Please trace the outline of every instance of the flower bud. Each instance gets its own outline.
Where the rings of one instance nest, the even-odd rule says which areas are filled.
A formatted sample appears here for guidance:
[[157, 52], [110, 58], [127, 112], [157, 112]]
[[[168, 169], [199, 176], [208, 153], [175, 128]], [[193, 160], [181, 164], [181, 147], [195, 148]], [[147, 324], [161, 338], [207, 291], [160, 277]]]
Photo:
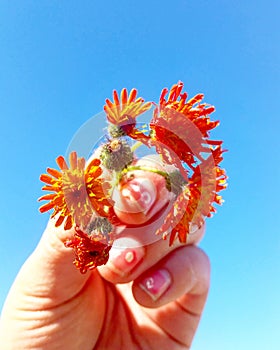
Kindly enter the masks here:
[[102, 163], [107, 169], [111, 170], [120, 171], [123, 169], [133, 161], [133, 154], [130, 147], [126, 141], [125, 140], [117, 139], [113, 139], [104, 145], [102, 150], [100, 156]]

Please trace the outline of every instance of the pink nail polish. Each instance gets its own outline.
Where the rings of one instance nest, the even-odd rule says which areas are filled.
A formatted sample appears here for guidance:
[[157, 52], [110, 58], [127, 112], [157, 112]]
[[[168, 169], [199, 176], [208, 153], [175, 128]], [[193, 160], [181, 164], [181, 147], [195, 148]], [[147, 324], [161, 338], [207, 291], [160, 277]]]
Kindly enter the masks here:
[[161, 269], [152, 274], [150, 277], [147, 277], [143, 280], [139, 284], [142, 290], [143, 290], [155, 301], [159, 299], [169, 287], [170, 286], [172, 281], [169, 273], [167, 270]]
[[110, 260], [109, 266], [113, 271], [121, 276], [125, 276], [127, 274], [132, 271], [133, 268], [141, 262], [144, 256], [145, 252], [143, 247], [139, 247], [135, 248], [128, 248], [122, 251], [117, 255]]

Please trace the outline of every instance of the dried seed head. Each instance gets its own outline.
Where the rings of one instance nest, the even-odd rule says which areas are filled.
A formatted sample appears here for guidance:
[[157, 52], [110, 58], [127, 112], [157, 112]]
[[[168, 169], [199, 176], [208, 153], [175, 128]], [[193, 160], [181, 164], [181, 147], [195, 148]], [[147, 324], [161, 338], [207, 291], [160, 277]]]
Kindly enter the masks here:
[[90, 222], [86, 229], [87, 234], [90, 236], [102, 236], [108, 240], [109, 240], [109, 234], [112, 233], [113, 227], [112, 225], [107, 218], [103, 217], [96, 217], [95, 219]]
[[120, 171], [123, 169], [133, 161], [133, 154], [130, 147], [126, 141], [124, 140], [119, 139], [115, 138], [104, 145], [100, 156], [102, 163], [107, 169], [111, 170]]

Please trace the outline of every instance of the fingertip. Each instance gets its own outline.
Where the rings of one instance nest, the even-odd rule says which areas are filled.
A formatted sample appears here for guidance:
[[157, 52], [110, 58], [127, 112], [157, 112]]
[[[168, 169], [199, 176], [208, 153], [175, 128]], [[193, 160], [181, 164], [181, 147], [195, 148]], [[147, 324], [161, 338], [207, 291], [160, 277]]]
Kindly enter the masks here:
[[210, 280], [210, 264], [207, 255], [199, 248], [195, 246], [184, 246], [172, 252], [149, 270], [145, 272], [135, 280], [132, 289], [134, 297], [139, 304], [146, 307], [153, 308], [159, 307], [175, 300], [181, 296], [187, 294], [202, 295], [206, 295], [209, 288]]
[[206, 227], [205, 223], [204, 223], [199, 227], [196, 225], [192, 225], [190, 231], [190, 232], [187, 237], [187, 245], [197, 245], [203, 238], [205, 233]]
[[132, 238], [126, 238], [123, 240], [125, 243], [125, 245], [121, 245], [121, 239], [118, 240], [118, 244], [113, 246], [110, 252], [110, 256], [109, 260], [105, 266], [100, 266], [98, 269], [103, 278], [112, 283], [126, 283], [132, 281], [135, 277], [135, 271], [137, 277], [137, 269], [143, 262], [145, 258], [146, 252], [146, 247], [136, 240]]

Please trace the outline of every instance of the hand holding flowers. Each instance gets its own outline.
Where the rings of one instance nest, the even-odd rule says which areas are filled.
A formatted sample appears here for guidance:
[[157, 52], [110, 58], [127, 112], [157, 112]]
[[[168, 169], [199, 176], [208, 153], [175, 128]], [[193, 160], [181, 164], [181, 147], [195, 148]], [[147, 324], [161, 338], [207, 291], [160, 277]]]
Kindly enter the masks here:
[[[40, 208], [41, 213], [54, 208], [52, 217], [57, 216], [56, 226], [64, 225], [65, 230], [74, 226], [76, 231], [72, 240], [66, 242], [66, 246], [73, 248], [76, 254], [75, 265], [83, 272], [107, 262], [110, 247], [118, 236], [115, 232], [120, 232], [119, 227], [142, 227], [144, 232], [147, 224], [152, 224], [156, 221], [161, 223], [154, 231], [165, 239], [169, 237], [170, 246], [178, 238], [181, 243], [185, 243], [192, 227], [201, 227], [205, 218], [215, 211], [212, 203], [222, 204], [219, 192], [226, 187], [226, 173], [220, 166], [223, 152], [221, 146], [222, 142], [209, 139], [209, 131], [219, 125], [217, 121], [211, 121], [209, 115], [214, 111], [213, 107], [201, 102], [204, 95], [199, 94], [187, 101], [187, 93], [182, 93], [183, 84], [179, 82], [171, 88], [168, 96], [168, 90], [164, 89], [161, 94], [159, 104], [155, 106], [149, 126], [139, 128], [136, 118], [150, 109], [152, 105], [137, 97], [137, 89], [132, 89], [130, 93], [123, 89], [120, 96], [114, 90], [112, 103], [108, 98], [104, 108], [109, 123], [107, 140], [94, 154], [86, 165], [85, 158], [78, 158], [76, 152], [72, 152], [69, 159], [70, 167], [66, 164], [65, 159], [61, 156], [56, 159], [61, 171], [47, 169], [48, 174], [41, 175], [41, 180], [47, 184], [42, 190], [53, 191], [38, 200], [50, 200]], [[151, 149], [155, 148], [159, 159], [138, 159], [134, 151], [141, 144]], [[103, 218], [103, 223], [111, 229], [104, 236], [101, 225], [96, 225], [99, 217]], [[130, 146], [129, 140], [135, 140], [134, 145]]]
[[[107, 100], [105, 110], [109, 123], [107, 140], [87, 162], [73, 151], [69, 157], [69, 165], [62, 156], [57, 158], [58, 170], [48, 168], [41, 180], [46, 184], [42, 189], [50, 192], [39, 199], [47, 201], [40, 209], [41, 213], [53, 209], [52, 217], [38, 246], [22, 268], [7, 298], [1, 318], [0, 337], [2, 350], [47, 348], [88, 349], [119, 349], [125, 347], [131, 349], [163, 349], [189, 348], [198, 324], [208, 292], [210, 271], [208, 258], [196, 245], [204, 233], [204, 219], [215, 211], [212, 203], [221, 203], [220, 191], [225, 188], [226, 175], [220, 164], [222, 157], [221, 141], [209, 140], [209, 131], [218, 124], [211, 121], [208, 115], [213, 112], [213, 108], [201, 103], [202, 94], [187, 101], [186, 93], [182, 93], [183, 83], [178, 83], [172, 87], [167, 97], [168, 90], [164, 89], [147, 128], [138, 126], [136, 119], [141, 113], [145, 113], [153, 105], [138, 98], [135, 88], [129, 94], [125, 88], [120, 97], [114, 92], [114, 102]], [[156, 149], [158, 156], [137, 157], [135, 151], [139, 145], [146, 146], [149, 150]], [[73, 249], [75, 257], [74, 263], [82, 274], [72, 267], [73, 253], [68, 247]]]

